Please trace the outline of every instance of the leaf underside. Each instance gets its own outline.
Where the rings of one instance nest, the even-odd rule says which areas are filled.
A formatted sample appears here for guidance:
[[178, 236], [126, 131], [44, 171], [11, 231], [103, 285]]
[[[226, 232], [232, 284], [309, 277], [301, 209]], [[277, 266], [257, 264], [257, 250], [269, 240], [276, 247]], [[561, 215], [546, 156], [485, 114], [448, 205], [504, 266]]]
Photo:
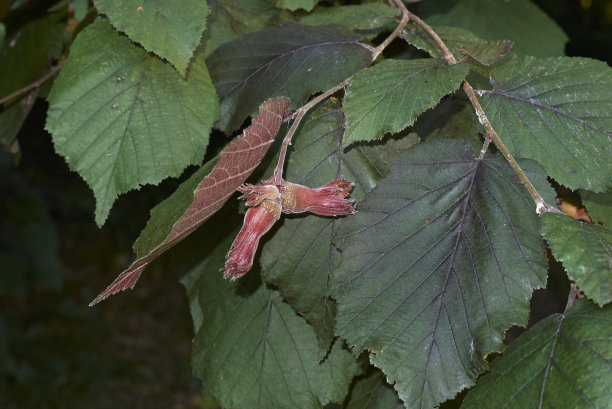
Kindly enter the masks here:
[[[469, 146], [460, 140], [434, 139], [395, 156], [389, 166], [389, 172], [357, 207], [357, 214], [347, 219], [337, 233], [337, 242], [342, 254], [342, 260], [332, 280], [332, 293], [338, 304], [337, 331], [357, 353], [364, 349], [370, 350], [370, 362], [382, 369], [408, 407], [430, 408], [452, 397], [461, 390], [474, 384], [475, 378], [486, 368], [485, 355], [498, 349], [507, 328], [514, 323], [525, 324], [529, 311], [529, 299], [534, 289], [543, 287], [546, 279], [546, 261], [537, 218], [530, 198], [513, 171], [501, 155], [486, 156], [483, 160], [475, 159]], [[545, 176], [542, 171], [538, 176], [544, 181]]]
[[612, 308], [608, 306], [602, 309], [585, 300], [578, 300], [566, 315], [554, 314], [543, 320], [511, 343], [502, 356], [493, 361], [490, 372], [479, 379], [478, 385], [468, 393], [461, 407], [463, 409], [473, 409], [486, 407], [514, 409], [531, 408], [568, 408], [579, 409], [608, 407], [612, 399], [612, 372], [610, 368], [612, 360]]
[[187, 165], [200, 163], [204, 156], [211, 127], [218, 116], [218, 105], [216, 93], [202, 59], [197, 59], [192, 66], [188, 80], [183, 79], [172, 67], [132, 43], [127, 37], [116, 32], [106, 19], [98, 19], [80, 33], [72, 46], [70, 55], [49, 95], [50, 106], [45, 127], [52, 135], [56, 152], [65, 157], [71, 169], [79, 173], [94, 192], [96, 200], [96, 223], [103, 224], [117, 195], [149, 183], [154, 185], [169, 176], [178, 176]]
[[612, 301], [612, 231], [599, 225], [582, 222], [565, 215], [546, 213], [543, 217], [542, 232], [555, 258], [563, 263], [570, 279], [574, 280], [584, 294], [601, 306]]
[[276, 96], [286, 96], [290, 98], [294, 109], [300, 106], [311, 94], [331, 88], [361, 68], [370, 63], [370, 52], [358, 43], [359, 37], [338, 26], [308, 26], [285, 22], [282, 26], [247, 34], [236, 40], [223, 44], [206, 60], [221, 102], [221, 119], [216, 126], [225, 132], [230, 133], [241, 125], [244, 119], [254, 111], [262, 100]]
[[130, 39], [141, 44], [147, 51], [151, 51], [173, 64], [181, 74], [185, 76], [189, 62], [199, 43], [206, 25], [208, 10], [206, 2], [197, 0], [175, 0], [171, 2], [155, 0], [124, 0], [120, 1], [108, 0], [95, 0], [94, 3], [97, 9], [108, 17], [112, 25], [118, 30], [127, 34]]
[[[260, 112], [253, 120], [252, 124], [222, 152], [218, 162], [207, 177], [205, 171], [197, 172], [188, 180], [171, 196], [152, 210], [150, 220], [133, 246], [138, 259], [127, 269], [118, 276], [113, 283], [92, 301], [93, 305], [111, 295], [134, 286], [144, 268], [153, 260], [190, 234], [221, 207], [258, 165], [273, 142], [285, 116], [288, 115], [290, 102], [287, 98], [275, 98], [264, 102], [260, 108]], [[208, 171], [208, 166], [202, 168]]]
[[493, 126], [514, 157], [526, 157], [534, 159], [544, 166], [548, 173], [560, 183], [573, 189], [581, 187], [596, 191], [605, 191], [612, 185], [612, 96], [609, 91], [612, 86], [612, 69], [603, 62], [582, 58], [553, 58], [542, 60], [526, 57], [519, 62], [495, 69], [491, 75], [492, 91], [482, 91], [482, 105]]

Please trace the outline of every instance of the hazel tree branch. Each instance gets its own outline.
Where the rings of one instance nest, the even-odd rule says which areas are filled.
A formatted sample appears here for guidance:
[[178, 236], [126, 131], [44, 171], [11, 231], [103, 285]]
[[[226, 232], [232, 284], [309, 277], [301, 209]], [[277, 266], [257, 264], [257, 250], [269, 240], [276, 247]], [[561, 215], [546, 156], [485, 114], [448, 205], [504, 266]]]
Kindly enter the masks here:
[[394, 31], [377, 47], [375, 49], [372, 55], [372, 61], [374, 61], [391, 42], [399, 35], [410, 19], [409, 15], [402, 13], [402, 17], [398, 25]]
[[[474, 90], [467, 80], [463, 80], [462, 87], [475, 111], [479, 121], [486, 130], [485, 141], [481, 152], [479, 158], [483, 157], [491, 139], [506, 159], [530, 194], [536, 205], [536, 213], [541, 214], [546, 212], [563, 213], [557, 209], [544, 201], [518, 164], [492, 126], [477, 98]], [[438, 46], [441, 50], [445, 59], [450, 65], [455, 65], [457, 61], [444, 42], [434, 30], [428, 24], [408, 10], [401, 0], [393, 0], [396, 6], [401, 10], [402, 14], [406, 15], [426, 32]]]
[[[344, 80], [340, 83], [309, 101], [288, 117], [287, 120], [293, 119], [293, 122], [283, 141], [277, 165], [274, 171], [273, 178], [273, 183], [279, 187], [284, 183], [282, 177], [287, 150], [296, 131], [301, 121], [307, 112], [319, 103], [332, 95], [341, 89], [345, 88], [356, 75], [355, 73]], [[376, 59], [393, 40], [399, 35], [410, 19], [408, 14], [402, 13], [402, 17], [394, 31], [379, 45], [375, 48], [369, 47], [365, 47], [371, 51], [371, 60], [373, 63]]]
[[492, 139], [491, 138], [489, 135], [486, 135], [484, 139], [483, 145], [480, 152], [478, 159], [482, 160], [483, 159], [485, 154]]
[[60, 71], [64, 64], [62, 60], [61, 62], [54, 66], [42, 76], [40, 78], [24, 87], [0, 99], [0, 105], [12, 99], [33, 89], [41, 86], [58, 72]]

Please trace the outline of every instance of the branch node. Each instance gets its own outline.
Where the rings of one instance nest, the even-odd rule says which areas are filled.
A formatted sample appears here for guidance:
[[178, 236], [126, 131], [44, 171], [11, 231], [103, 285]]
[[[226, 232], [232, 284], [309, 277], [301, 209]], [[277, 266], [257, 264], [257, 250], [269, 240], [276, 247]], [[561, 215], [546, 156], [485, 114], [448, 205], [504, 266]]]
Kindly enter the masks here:
[[[283, 122], [294, 121], [284, 139], [282, 144], [277, 165], [272, 178], [274, 184], [278, 186], [282, 186], [284, 182], [282, 177], [287, 149], [290, 144], [293, 136], [306, 113], [320, 102], [347, 86], [356, 74], [353, 74], [337, 85], [317, 96], [299, 108], [283, 120]], [[366, 44], [358, 43], [368, 50], [372, 53], [372, 63], [382, 52], [400, 33], [410, 19], [410, 15], [406, 13], [405, 6], [402, 10], [402, 18], [397, 27], [378, 47], [374, 48]]]
[[[530, 194], [536, 205], [536, 212], [539, 214], [546, 210], [545, 202], [536, 190], [507, 148], [497, 133], [492, 126], [477, 98], [477, 93], [466, 79], [464, 80], [462, 86], [477, 115], [479, 121], [486, 130], [485, 139], [491, 138], [494, 143], [506, 159]], [[424, 21], [417, 16], [408, 11], [402, 0], [393, 0], [397, 7], [428, 34], [441, 50], [445, 60], [451, 65], [455, 65], [457, 61], [444, 42], [434, 30]], [[484, 151], [487, 146], [483, 146], [483, 151], [481, 151], [481, 159], [484, 155]]]

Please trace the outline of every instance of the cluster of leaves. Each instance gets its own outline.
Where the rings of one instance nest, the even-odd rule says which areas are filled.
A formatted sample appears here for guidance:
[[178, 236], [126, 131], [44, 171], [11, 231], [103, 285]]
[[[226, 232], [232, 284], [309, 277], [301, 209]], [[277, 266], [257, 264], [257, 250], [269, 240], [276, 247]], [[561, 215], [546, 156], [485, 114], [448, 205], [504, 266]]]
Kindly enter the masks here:
[[[529, 0], [498, 2], [473, 0], [424, 2], [416, 9], [446, 44], [458, 63], [449, 64], [433, 37], [415, 21], [403, 26], [396, 51], [372, 61], [374, 47], [398, 26], [401, 10], [373, 0], [356, 5], [317, 5], [313, 0], [183, 0], [176, 2], [94, 0], [95, 9], [83, 12], [66, 61], [50, 92], [47, 125], [57, 151], [91, 188], [96, 199], [96, 222], [103, 225], [118, 194], [182, 173], [188, 165], [203, 163], [213, 126], [228, 136], [243, 132], [151, 211], [151, 220], [133, 246], [138, 259], [95, 301], [134, 285], [146, 265], [204, 224], [182, 247], [183, 261], [176, 263], [189, 296], [195, 331], [193, 366], [205, 389], [223, 407], [317, 408], [331, 402], [343, 402], [346, 408], [434, 407], [472, 386], [461, 407], [602, 407], [611, 401], [612, 243], [610, 190], [612, 186], [612, 70], [602, 61], [562, 57], [565, 35]], [[353, 181], [358, 214], [340, 219], [299, 215], [287, 217], [268, 234], [249, 276], [236, 282], [224, 281], [219, 270], [240, 224], [238, 210], [227, 199], [252, 174], [253, 181], [272, 175], [288, 113], [353, 75], [346, 89], [308, 112], [294, 136], [284, 178], [314, 188], [339, 177]], [[69, 37], [63, 28], [76, 14], [78, 2], [62, 2], [41, 18], [24, 25], [16, 17], [0, 29], [2, 72], [15, 72], [0, 84], [0, 96], [41, 77], [53, 63], [62, 64]], [[548, 248], [587, 297], [567, 311], [544, 319], [507, 346], [503, 342], [508, 327], [527, 324], [532, 291], [546, 286]], [[554, 212], [537, 216], [534, 203], [505, 157], [492, 148], [480, 156], [484, 115], [547, 204], [555, 202], [550, 180], [579, 192], [595, 223], [584, 223]], [[14, 146], [14, 137], [41, 87], [7, 101], [0, 116], [5, 146]], [[460, 86], [469, 79], [484, 110], [477, 117]], [[20, 57], [15, 57], [18, 42], [38, 41], [36, 53]], [[36, 39], [54, 32], [43, 44]]]

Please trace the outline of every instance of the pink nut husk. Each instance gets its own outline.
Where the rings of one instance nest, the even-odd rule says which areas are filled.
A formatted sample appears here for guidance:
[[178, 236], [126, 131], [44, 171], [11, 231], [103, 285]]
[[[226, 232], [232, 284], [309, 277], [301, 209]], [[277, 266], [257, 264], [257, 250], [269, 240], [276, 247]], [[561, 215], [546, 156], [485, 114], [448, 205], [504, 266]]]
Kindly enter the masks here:
[[233, 243], [226, 258], [224, 273], [224, 277], [233, 280], [243, 276], [251, 269], [258, 244], [262, 236], [269, 231], [276, 221], [279, 220], [281, 213], [281, 203], [276, 200], [263, 200], [257, 206], [251, 207], [247, 210], [242, 228]]
[[317, 188], [309, 188], [305, 186], [288, 182], [285, 182], [283, 193], [282, 208], [283, 213], [298, 213], [309, 212], [324, 216], [335, 216], [355, 214], [354, 201], [345, 198], [353, 186], [352, 182], [342, 179], [336, 179], [321, 187]]
[[[265, 200], [274, 200], [278, 198], [280, 194], [279, 190], [275, 185], [271, 184], [261, 184], [257, 185], [247, 184], [243, 184], [237, 190], [244, 194], [239, 198], [246, 198], [246, 206], [256, 206], [260, 204]], [[261, 183], [267, 183], [265, 181]]]

